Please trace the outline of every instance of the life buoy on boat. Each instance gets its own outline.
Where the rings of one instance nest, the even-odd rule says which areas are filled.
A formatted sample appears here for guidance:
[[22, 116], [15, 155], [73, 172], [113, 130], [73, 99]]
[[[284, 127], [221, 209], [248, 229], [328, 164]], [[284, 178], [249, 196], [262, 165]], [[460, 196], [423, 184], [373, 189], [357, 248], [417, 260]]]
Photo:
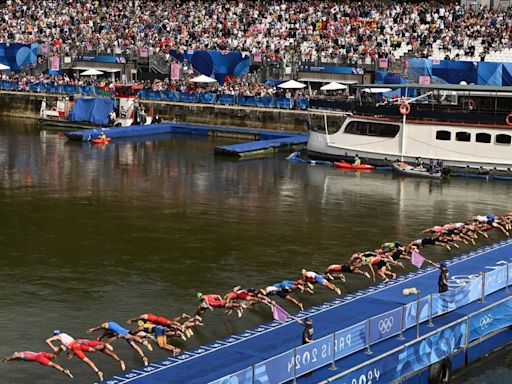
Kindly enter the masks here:
[[402, 102], [399, 109], [401, 114], [404, 115], [408, 115], [410, 112], [410, 105], [406, 102]]
[[474, 100], [470, 99], [468, 101], [468, 108], [469, 110], [473, 110], [473, 109], [475, 105], [475, 104]]
[[511, 113], [507, 115], [505, 119], [505, 121], [508, 126], [512, 126], [512, 120], [511, 122], [512, 114], [512, 113]]

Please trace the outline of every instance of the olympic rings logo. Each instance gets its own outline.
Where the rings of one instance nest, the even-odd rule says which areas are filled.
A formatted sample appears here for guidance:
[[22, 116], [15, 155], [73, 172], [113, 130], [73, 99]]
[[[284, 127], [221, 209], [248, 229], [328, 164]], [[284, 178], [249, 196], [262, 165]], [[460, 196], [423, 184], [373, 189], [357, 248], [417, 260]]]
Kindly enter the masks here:
[[483, 330], [487, 328], [492, 324], [493, 320], [493, 316], [490, 314], [485, 314], [480, 320], [479, 325], [480, 323], [480, 328]]
[[382, 319], [380, 320], [378, 324], [378, 328], [381, 333], [385, 333], [389, 332], [392, 328], [394, 322], [394, 318], [392, 317], [386, 317], [388, 318]]

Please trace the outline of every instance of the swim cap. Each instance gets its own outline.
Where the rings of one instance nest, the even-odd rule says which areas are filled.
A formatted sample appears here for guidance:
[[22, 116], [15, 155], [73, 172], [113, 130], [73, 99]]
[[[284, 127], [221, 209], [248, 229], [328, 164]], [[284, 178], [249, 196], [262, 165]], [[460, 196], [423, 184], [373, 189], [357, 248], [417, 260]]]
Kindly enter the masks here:
[[303, 275], [306, 274], [306, 270], [304, 269], [302, 269], [301, 272]]
[[199, 299], [202, 297], [202, 293], [198, 292], [196, 295], [198, 300]]
[[448, 265], [443, 261], [438, 264], [442, 267], [446, 267]]
[[57, 329], [56, 328], [53, 332], [53, 336], [54, 334], [56, 336], [61, 334], [61, 331]]
[[139, 326], [140, 327], [144, 326], [144, 321], [140, 320], [137, 322], [138, 327]]

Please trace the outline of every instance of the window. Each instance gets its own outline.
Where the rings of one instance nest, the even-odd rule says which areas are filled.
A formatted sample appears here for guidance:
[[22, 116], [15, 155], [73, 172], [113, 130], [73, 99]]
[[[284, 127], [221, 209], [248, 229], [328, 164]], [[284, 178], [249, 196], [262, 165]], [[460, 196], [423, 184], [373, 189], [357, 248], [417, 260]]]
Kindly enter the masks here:
[[345, 128], [344, 133], [370, 136], [389, 137], [391, 138], [396, 136], [401, 128], [397, 125], [380, 123], [357, 121], [350, 121]]
[[436, 132], [436, 139], [439, 140], [446, 141], [450, 141], [451, 139], [451, 132], [442, 130]]
[[496, 144], [500, 144], [509, 145], [511, 144], [511, 136], [506, 134], [500, 134], [496, 135]]
[[476, 142], [485, 143], [490, 143], [491, 141], [491, 135], [487, 133], [480, 133], [476, 134]]
[[457, 132], [456, 135], [456, 141], [469, 142], [471, 139], [471, 134], [467, 132]]

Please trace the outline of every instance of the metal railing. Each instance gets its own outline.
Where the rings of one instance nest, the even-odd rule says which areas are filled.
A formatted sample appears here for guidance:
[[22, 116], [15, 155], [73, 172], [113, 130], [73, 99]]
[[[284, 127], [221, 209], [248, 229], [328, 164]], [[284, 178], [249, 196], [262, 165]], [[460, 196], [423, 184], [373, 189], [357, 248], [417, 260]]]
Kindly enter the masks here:
[[[255, 372], [263, 370], [272, 376], [272, 382], [280, 383], [291, 380], [295, 383], [297, 378], [307, 373], [328, 365], [335, 371], [336, 361], [353, 353], [366, 349], [366, 354], [372, 354], [371, 346], [382, 341], [398, 335], [398, 339], [404, 339], [403, 332], [413, 327], [417, 327], [416, 340], [420, 338], [419, 325], [427, 321], [429, 326], [433, 326], [433, 319], [439, 316], [478, 300], [485, 303], [485, 297], [504, 288], [508, 294], [510, 282], [509, 276], [512, 272], [512, 263], [507, 263], [487, 273], [482, 273], [467, 284], [441, 294], [437, 293], [422, 297], [418, 293], [416, 300], [387, 312], [370, 318], [354, 325], [326, 336], [309, 344], [294, 348], [288, 351], [242, 370], [209, 383], [220, 384], [231, 378], [238, 378], [239, 382], [256, 382]], [[465, 345], [473, 338], [469, 333], [469, 321], [480, 312], [475, 313], [451, 324], [467, 323], [468, 334], [465, 338]], [[428, 334], [435, 334], [441, 332], [446, 326]]]

